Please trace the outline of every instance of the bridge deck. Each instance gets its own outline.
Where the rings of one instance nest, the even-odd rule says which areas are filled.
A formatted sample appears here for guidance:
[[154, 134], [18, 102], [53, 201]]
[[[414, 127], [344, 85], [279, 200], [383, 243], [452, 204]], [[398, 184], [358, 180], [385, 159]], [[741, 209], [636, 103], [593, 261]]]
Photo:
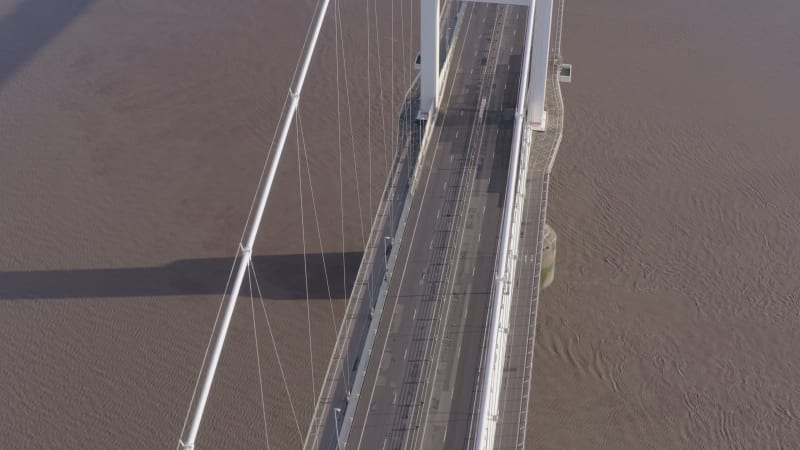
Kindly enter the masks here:
[[[376, 221], [344, 323], [306, 443], [306, 448], [336, 449], [336, 429], [347, 419], [347, 448], [465, 448], [474, 445], [474, 427], [493, 270], [495, 266], [519, 78], [526, 15], [526, 7], [476, 4], [467, 6], [451, 52], [452, 69], [447, 78], [440, 112], [430, 134], [429, 147], [417, 163], [418, 134], [401, 138], [399, 155]], [[563, 111], [555, 64], [548, 74], [547, 100], [549, 119], [545, 133], [526, 133], [524, 158], [529, 162], [523, 177], [525, 193], [514, 293], [495, 448], [521, 448], [524, 444], [533, 355], [543, 228], [545, 223], [549, 164], [559, 144]], [[356, 372], [364, 374], [362, 391], [349, 397], [351, 417], [334, 419], [334, 408], [347, 408], [346, 390], [351, 388]], [[384, 261], [382, 238], [397, 228], [398, 243], [388, 257], [390, 279], [383, 283]], [[370, 311], [376, 296], [386, 299], [376, 308], [376, 334], [366, 332], [374, 318]], [[561, 30], [557, 21], [551, 58], [558, 54]], [[413, 100], [405, 105], [405, 110], [415, 107]], [[365, 346], [368, 336], [375, 344]]]
[[353, 449], [464, 448], [470, 436], [480, 355], [495, 260], [506, 180], [526, 16], [524, 7], [478, 4], [467, 6], [455, 47], [453, 66], [449, 74], [440, 111], [420, 173], [418, 193], [414, 197], [408, 217], [408, 224], [391, 281], [373, 352], [346, 446]]
[[528, 166], [525, 175], [525, 199], [514, 282], [514, 292], [511, 308], [508, 344], [501, 391], [501, 400], [494, 449], [513, 449], [524, 448], [532, 371], [537, 309], [539, 297], [543, 236], [546, 216], [550, 166], [560, 143], [563, 124], [563, 107], [556, 63], [552, 63], [560, 54], [560, 17], [562, 2], [557, 0], [554, 9], [553, 45], [550, 56], [551, 65], [548, 69], [546, 101], [548, 116], [545, 131], [528, 134], [527, 147]]

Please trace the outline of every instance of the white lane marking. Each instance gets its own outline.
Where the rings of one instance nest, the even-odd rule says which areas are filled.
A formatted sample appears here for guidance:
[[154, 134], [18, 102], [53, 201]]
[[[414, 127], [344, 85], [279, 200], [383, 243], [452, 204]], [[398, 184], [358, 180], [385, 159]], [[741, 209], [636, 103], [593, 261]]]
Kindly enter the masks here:
[[[402, 290], [403, 283], [408, 265], [410, 254], [406, 257], [400, 277], [400, 290]], [[422, 201], [419, 208], [421, 212], [425, 198], [425, 194], [433, 171], [431, 170], [427, 175], [425, 185], [422, 194]], [[421, 214], [418, 214], [412, 230], [410, 244], [413, 248], [413, 244]], [[388, 341], [388, 334], [383, 343], [383, 348], [378, 363], [379, 369], [382, 365], [382, 363]], [[360, 448], [362, 443], [366, 427], [366, 420], [365, 420], [360, 433], [356, 448]], [[371, 403], [378, 383], [374, 383], [371, 390], [367, 404]], [[436, 138], [436, 143], [434, 146], [433, 161], [438, 150], [438, 146], [441, 136], [440, 132]], [[455, 65], [459, 68], [465, 46], [462, 45], [459, 55]], [[472, 17], [472, 11], [470, 11], [465, 33], [469, 31]], [[452, 97], [453, 89], [451, 88], [447, 95], [448, 101]], [[392, 306], [392, 313], [396, 310], [397, 304], [397, 296], [395, 302]], [[391, 314], [389, 322], [390, 329], [395, 315]], [[384, 450], [388, 441], [385, 437], [383, 446]], [[413, 315], [416, 319], [416, 308]]]
[[406, 348], [404, 352], [404, 356], [403, 359], [404, 361], [408, 359], [407, 358], [408, 348]]
[[[433, 365], [428, 367], [428, 373], [433, 373], [433, 380], [430, 382], [432, 386], [435, 385], [438, 372], [438, 367], [443, 346], [439, 346], [438, 351], [438, 357], [434, 358], [435, 362]], [[428, 422], [425, 418], [430, 415], [430, 401], [426, 402], [428, 407], [422, 411], [422, 431], [417, 433], [420, 439], [424, 439]], [[460, 233], [461, 237], [458, 244], [458, 250], [456, 254], [459, 254], [463, 244], [464, 233]], [[450, 302], [448, 301], [443, 320], [445, 323], [449, 314], [450, 306]], [[440, 330], [434, 327], [434, 341], [436, 341]], [[450, 272], [445, 273], [445, 282], [449, 284], [450, 282]], [[467, 200], [467, 209], [472, 199], [472, 195], [468, 195]], [[433, 391], [432, 389], [427, 399], [430, 400], [433, 398]], [[485, 123], [481, 123], [481, 134], [485, 125]], [[414, 391], [414, 397], [415, 401], [418, 392]], [[416, 439], [414, 436], [409, 443], [413, 443]], [[478, 136], [478, 142], [482, 141], [482, 136]], [[455, 231], [457, 235], [459, 230], [456, 227]], [[413, 417], [414, 406], [412, 406], [412, 415]], [[456, 268], [459, 260], [456, 258]], [[475, 268], [473, 265], [473, 277]], [[450, 290], [454, 286], [450, 284]], [[403, 448], [406, 447], [404, 442]], [[495, 64], [495, 72], [496, 70], [496, 62]], [[451, 393], [451, 401], [452, 399], [452, 391]], [[425, 394], [423, 389], [423, 395]], [[491, 96], [491, 88], [490, 93]]]

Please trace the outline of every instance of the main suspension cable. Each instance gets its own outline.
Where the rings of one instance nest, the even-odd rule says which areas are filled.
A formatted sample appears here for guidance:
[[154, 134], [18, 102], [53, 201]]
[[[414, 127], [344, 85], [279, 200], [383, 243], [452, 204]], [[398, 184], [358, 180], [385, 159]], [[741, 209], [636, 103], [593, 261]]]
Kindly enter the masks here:
[[[311, 37], [301, 59], [303, 65], [297, 64], [295, 71], [294, 89], [290, 90], [290, 100], [287, 112], [283, 116], [283, 121], [274, 156], [263, 185], [259, 190], [257, 205], [252, 213], [252, 223], [249, 218], [243, 235], [247, 235], [247, 240], [239, 245], [242, 258], [235, 263], [236, 273], [228, 303], [220, 326], [219, 333], [215, 333], [217, 321], [220, 319], [218, 314], [212, 334], [217, 336], [207, 366], [205, 364], [208, 354], [208, 348], [204, 357], [202, 369], [204, 373], [202, 387], [197, 383], [189, 406], [190, 412], [194, 407], [194, 414], [187, 433], [178, 443], [185, 450], [193, 450], [222, 350], [245, 274], [252, 261], [252, 251], [263, 216], [291, 123], [291, 119], [297, 108], [302, 90], [330, 0], [321, 0], [321, 7], [306, 35]], [[197, 387], [201, 387], [200, 394], [195, 405]], [[186, 420], [181, 434], [185, 433], [187, 421]]]

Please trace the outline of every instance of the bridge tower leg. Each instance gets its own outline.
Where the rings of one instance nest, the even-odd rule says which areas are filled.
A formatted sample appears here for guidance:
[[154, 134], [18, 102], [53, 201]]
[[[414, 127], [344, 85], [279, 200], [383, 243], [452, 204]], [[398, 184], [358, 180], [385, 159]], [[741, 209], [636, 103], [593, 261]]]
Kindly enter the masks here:
[[440, 48], [440, 25], [439, 21], [440, 11], [440, 0], [421, 0], [420, 7], [421, 26], [420, 47], [421, 45], [420, 59], [421, 81], [420, 104], [421, 113], [433, 115], [438, 107], [439, 89]]
[[528, 91], [527, 121], [531, 123], [535, 130], [541, 131], [545, 129], [546, 121], [545, 100], [551, 29], [553, 0], [537, 0], [535, 4], [532, 55]]

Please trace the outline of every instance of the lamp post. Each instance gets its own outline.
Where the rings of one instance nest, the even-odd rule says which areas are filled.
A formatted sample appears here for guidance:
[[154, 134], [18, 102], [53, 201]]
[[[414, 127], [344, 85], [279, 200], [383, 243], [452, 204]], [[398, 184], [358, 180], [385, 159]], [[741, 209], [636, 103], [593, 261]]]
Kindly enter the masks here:
[[335, 422], [336, 432], [337, 450], [341, 450], [340, 443], [340, 431], [338, 421], [338, 416], [340, 412], [341, 414], [341, 408], [334, 408], [334, 416]]
[[391, 237], [389, 236], [385, 236], [384, 239], [384, 264], [385, 262], [384, 271], [384, 280], [388, 279], [388, 256], [390, 249], [389, 251], [391, 244]]

